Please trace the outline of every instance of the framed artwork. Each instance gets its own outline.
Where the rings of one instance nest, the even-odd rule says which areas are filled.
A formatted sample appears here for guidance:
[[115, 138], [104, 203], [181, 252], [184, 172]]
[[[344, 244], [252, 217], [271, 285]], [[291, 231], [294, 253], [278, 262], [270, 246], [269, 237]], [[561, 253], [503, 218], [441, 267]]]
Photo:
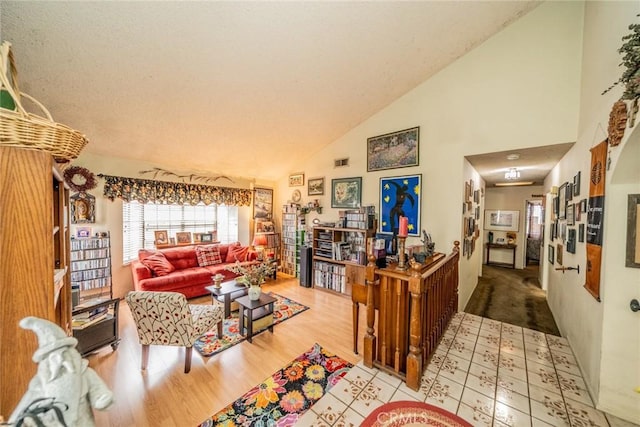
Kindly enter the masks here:
[[572, 227], [575, 223], [575, 204], [571, 203], [567, 203], [566, 212], [566, 217], [567, 225]]
[[566, 197], [567, 187], [567, 183], [563, 183], [560, 187], [558, 193], [558, 218], [561, 219], [565, 219], [566, 217], [566, 205], [567, 201]]
[[503, 210], [485, 210], [485, 215], [484, 226], [485, 230], [518, 231], [519, 229], [519, 211]]
[[254, 188], [253, 218], [254, 219], [266, 219], [270, 220], [272, 218], [273, 198], [273, 190], [265, 188]]
[[71, 224], [95, 223], [95, 198], [93, 195], [82, 192], [72, 195], [69, 199], [71, 214]]
[[567, 227], [566, 222], [562, 222], [560, 225], [560, 237], [563, 242], [566, 241], [567, 235]]
[[272, 219], [273, 199], [273, 190], [265, 188], [255, 188], [254, 191], [253, 218], [256, 219]]
[[165, 245], [169, 244], [169, 241], [168, 234], [167, 230], [156, 230], [158, 231], [154, 231], [155, 239], [155, 244], [156, 246], [161, 245]]
[[304, 174], [302, 173], [297, 173], [289, 176], [289, 185], [290, 187], [295, 186], [303, 186], [304, 184]]
[[89, 227], [77, 227], [76, 230], [76, 236], [79, 238], [87, 238], [91, 237], [91, 230], [93, 230]]
[[627, 224], [627, 234], [625, 267], [640, 268], [640, 194], [628, 194], [628, 201]]
[[380, 178], [380, 210], [379, 233], [397, 234], [399, 226], [399, 217], [403, 216], [408, 218], [408, 236], [420, 236], [420, 218], [421, 196], [421, 174], [394, 177]]
[[575, 254], [576, 250], [576, 232], [575, 228], [572, 228], [568, 229], [567, 247], [566, 249], [568, 253], [571, 253]]
[[578, 225], [578, 242], [584, 242], [585, 234], [585, 224], [582, 223]]
[[566, 200], [569, 201], [573, 199], [573, 183], [567, 183], [566, 190]]
[[465, 190], [464, 197], [465, 203], [470, 199], [471, 195], [471, 187], [469, 183], [467, 182], [465, 182]]
[[585, 198], [580, 201], [581, 208], [581, 212], [583, 213], [587, 213], [587, 199]]
[[311, 196], [320, 195], [324, 195], [325, 178], [323, 177], [319, 177], [321, 178], [309, 178], [308, 181], [308, 195]]
[[361, 203], [362, 187], [362, 177], [353, 177], [351, 178], [346, 178], [332, 179], [332, 184], [331, 207], [334, 208], [352, 208], [359, 207]]
[[200, 236], [200, 241], [204, 243], [213, 242], [213, 234], [211, 233], [201, 233]]
[[559, 197], [557, 196], [553, 198], [553, 217], [557, 219], [559, 215]]
[[554, 263], [555, 256], [554, 251], [554, 246], [550, 244], [548, 246], [548, 259], [549, 263], [553, 265]]
[[255, 224], [255, 233], [271, 233], [275, 232], [275, 227], [273, 222], [269, 221], [257, 221]]
[[581, 173], [579, 170], [575, 176], [574, 175], [573, 182], [573, 196], [579, 196], [580, 192], [580, 185]]
[[367, 172], [382, 170], [415, 166], [419, 166], [419, 127], [404, 130], [373, 137], [367, 139]]
[[177, 232], [176, 235], [176, 240], [178, 244], [186, 244], [191, 243], [191, 233], [189, 232]]
[[562, 244], [557, 244], [556, 249], [556, 262], [560, 265], [562, 265], [563, 261], [563, 248]]

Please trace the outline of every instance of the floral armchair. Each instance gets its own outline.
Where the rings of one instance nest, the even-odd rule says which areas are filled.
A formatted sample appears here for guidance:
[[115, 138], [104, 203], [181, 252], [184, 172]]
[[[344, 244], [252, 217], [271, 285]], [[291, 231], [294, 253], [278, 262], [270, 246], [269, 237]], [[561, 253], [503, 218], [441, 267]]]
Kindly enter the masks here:
[[186, 350], [185, 355], [185, 373], [190, 372], [191, 364], [192, 348], [196, 339], [208, 331], [217, 323], [217, 331], [218, 337], [222, 337], [222, 324], [224, 316], [224, 309], [222, 304], [214, 300], [213, 305], [190, 305], [183, 294], [174, 292], [131, 291], [126, 296], [126, 300], [137, 328], [139, 341], [142, 346], [142, 354], [141, 369], [145, 370], [148, 363], [149, 345], [185, 346]]

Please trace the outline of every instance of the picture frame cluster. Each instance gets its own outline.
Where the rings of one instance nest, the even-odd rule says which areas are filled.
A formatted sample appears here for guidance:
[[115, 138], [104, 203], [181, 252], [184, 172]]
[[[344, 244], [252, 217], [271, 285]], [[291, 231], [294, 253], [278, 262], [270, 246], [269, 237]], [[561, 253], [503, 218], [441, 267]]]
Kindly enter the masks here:
[[473, 179], [469, 179], [469, 181], [465, 181], [464, 186], [464, 197], [462, 209], [463, 218], [462, 231], [463, 229], [462, 255], [467, 257], [467, 259], [471, 258], [476, 248], [476, 242], [480, 235], [479, 229], [480, 213], [480, 206], [481, 198], [484, 193], [484, 189], [476, 188], [475, 183]]
[[585, 242], [585, 234], [588, 206], [588, 198], [579, 199], [581, 192], [581, 171], [578, 171], [573, 177], [571, 182], [567, 181], [562, 183], [558, 188], [557, 195], [553, 198], [551, 223], [549, 227], [549, 239], [552, 243], [547, 247], [548, 253], [548, 260], [552, 265], [555, 252], [555, 262], [562, 267], [563, 263], [563, 252], [575, 254], [577, 250], [577, 244]]

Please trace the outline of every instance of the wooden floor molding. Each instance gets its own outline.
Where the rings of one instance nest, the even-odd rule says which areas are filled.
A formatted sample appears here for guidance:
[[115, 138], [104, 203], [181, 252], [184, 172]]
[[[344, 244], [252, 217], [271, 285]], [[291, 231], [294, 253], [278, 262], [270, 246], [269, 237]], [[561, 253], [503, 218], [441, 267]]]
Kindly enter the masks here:
[[[184, 374], [184, 349], [176, 347], [151, 346], [147, 372], [140, 372], [141, 347], [138, 343], [136, 331], [127, 304], [120, 304], [120, 335], [122, 342], [115, 352], [108, 346], [87, 357], [91, 366], [114, 392], [116, 403], [106, 412], [95, 411], [97, 426], [157, 426], [196, 425], [234, 400], [318, 342], [326, 349], [355, 364], [361, 360], [360, 356], [353, 353], [352, 338], [351, 299], [343, 296], [299, 286], [298, 279], [279, 278], [275, 281], [269, 281], [262, 289], [272, 291], [310, 307], [310, 309], [274, 327], [274, 333], [264, 332], [255, 337], [252, 344], [245, 341], [209, 358], [204, 358], [194, 350], [191, 373]], [[364, 336], [366, 325], [365, 310], [360, 310], [360, 337]], [[209, 297], [202, 297], [189, 302], [206, 304], [211, 302]], [[358, 353], [362, 353], [361, 342]]]

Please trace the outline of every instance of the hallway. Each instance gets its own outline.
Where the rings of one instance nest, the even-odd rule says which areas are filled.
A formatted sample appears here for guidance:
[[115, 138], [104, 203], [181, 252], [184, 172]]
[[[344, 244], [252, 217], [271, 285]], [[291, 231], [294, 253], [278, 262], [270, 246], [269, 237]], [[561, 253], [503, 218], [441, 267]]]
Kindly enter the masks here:
[[538, 279], [538, 265], [529, 265], [524, 269], [513, 269], [483, 265], [483, 276], [478, 278], [478, 283], [464, 311], [471, 314], [553, 335], [561, 336], [546, 300], [546, 294], [540, 287]]

